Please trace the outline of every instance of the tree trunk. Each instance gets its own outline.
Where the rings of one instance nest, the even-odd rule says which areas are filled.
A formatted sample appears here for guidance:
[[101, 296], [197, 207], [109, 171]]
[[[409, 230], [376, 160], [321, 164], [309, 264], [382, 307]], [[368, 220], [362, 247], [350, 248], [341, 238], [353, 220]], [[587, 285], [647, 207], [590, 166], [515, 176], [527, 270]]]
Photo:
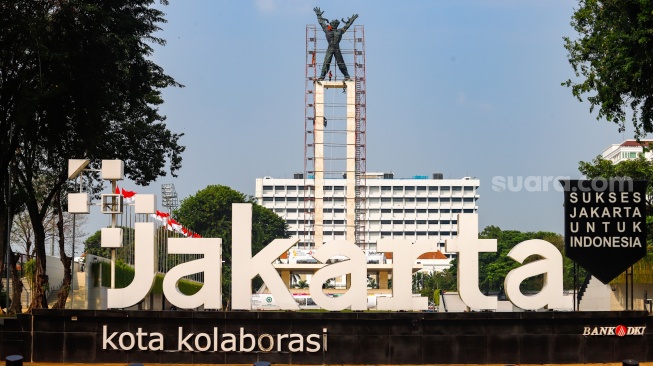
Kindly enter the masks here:
[[17, 268], [18, 259], [20, 258], [20, 255], [18, 254], [11, 253], [11, 264], [12, 292], [12, 299], [10, 307], [7, 313], [14, 314], [22, 313], [22, 305], [21, 298], [24, 285], [23, 284], [20, 278], [20, 274]]
[[49, 285], [49, 281], [46, 272], [45, 234], [42, 222], [37, 219], [32, 218], [32, 224], [35, 236], [36, 265], [35, 270], [34, 288], [32, 291], [32, 300], [29, 309], [47, 308], [46, 290]]
[[65, 250], [64, 218], [61, 206], [60, 193], [57, 193], [54, 204], [55, 209], [58, 211], [58, 220], [57, 225], [59, 240], [59, 246], [60, 256], [64, 269], [64, 276], [63, 283], [58, 293], [56, 304], [52, 307], [55, 309], [64, 309], [70, 289], [72, 275], [71, 268], [72, 258], [66, 255]]
[[[2, 200], [0, 206], [0, 277], [2, 277], [5, 262], [6, 254], [5, 256], [6, 241], [7, 237], [6, 232], [8, 225], [6, 206]], [[0, 289], [4, 290], [7, 296], [9, 295], [3, 285], [3, 283], [0, 279]], [[0, 310], [6, 305], [4, 304], [0, 304]]]
[[[48, 308], [46, 293], [49, 285], [49, 281], [46, 270], [45, 230], [43, 223], [44, 214], [41, 214], [33, 187], [29, 187], [23, 186], [22, 188], [27, 190], [28, 198], [26, 201], [26, 207], [29, 214], [31, 224], [34, 235], [34, 244], [36, 257], [35, 270], [34, 287], [32, 290], [32, 299], [28, 311], [33, 309]], [[49, 203], [44, 202], [42, 209], [44, 213]], [[27, 181], [23, 176], [22, 180]]]

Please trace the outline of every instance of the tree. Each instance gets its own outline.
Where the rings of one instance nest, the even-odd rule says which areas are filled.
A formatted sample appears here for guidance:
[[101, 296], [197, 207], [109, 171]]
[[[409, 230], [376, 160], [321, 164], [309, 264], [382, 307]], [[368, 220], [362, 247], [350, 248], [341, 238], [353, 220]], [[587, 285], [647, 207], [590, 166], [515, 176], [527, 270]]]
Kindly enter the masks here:
[[304, 289], [309, 288], [309, 283], [305, 280], [299, 280], [295, 286], [293, 287], [300, 289]]
[[436, 298], [435, 294], [440, 294], [443, 290], [452, 291], [456, 291], [457, 286], [456, 281], [456, 277], [452, 273], [451, 269], [448, 269], [438, 273], [438, 271], [429, 273], [420, 271], [413, 274], [412, 279], [412, 289], [413, 293], [418, 293], [422, 296], [429, 298], [429, 302], [437, 305], [439, 302], [439, 298]]
[[[13, 220], [11, 241], [13, 246], [17, 248], [18, 252], [25, 254], [31, 257], [35, 256], [34, 247], [34, 234], [28, 212], [23, 211], [15, 215]], [[75, 228], [75, 235], [76, 239], [80, 239], [87, 235], [83, 230], [83, 226], [88, 222], [88, 215], [77, 215], [73, 221], [73, 215], [63, 211], [65, 238], [72, 239], [73, 224]], [[46, 243], [54, 243], [58, 236], [56, 227], [57, 213], [50, 209], [44, 220], [46, 228]], [[68, 240], [69, 245], [66, 246], [67, 252], [71, 252], [67, 249], [72, 249], [72, 243]], [[82, 252], [77, 247], [74, 251], [78, 254]], [[78, 244], [82, 243], [81, 239]]]
[[[40, 0], [8, 0], [0, 4], [0, 136], [0, 172], [11, 168], [12, 206], [25, 205], [34, 231], [34, 244], [36, 255], [36, 281], [31, 308], [46, 307], [44, 292], [48, 281], [45, 272], [45, 231], [43, 222], [56, 197], [64, 197], [69, 188], [67, 182], [67, 160], [71, 158], [89, 158], [92, 162], [90, 167], [99, 168], [100, 159], [120, 159], [125, 161], [125, 175], [139, 184], [145, 185], [166, 173], [166, 165], [173, 175], [181, 166], [181, 154], [185, 148], [177, 143], [182, 134], [171, 133], [164, 123], [165, 117], [159, 114], [157, 106], [163, 103], [160, 90], [169, 86], [181, 86], [152, 61], [152, 43], [163, 45], [165, 40], [154, 36], [165, 20], [161, 11], [150, 7], [155, 0], [121, 0], [111, 1], [73, 0], [58, 1]], [[48, 181], [47, 190], [43, 195], [35, 188], [41, 179]], [[101, 189], [101, 182], [91, 181], [90, 190], [94, 194]], [[7, 228], [9, 218], [0, 213], [0, 227]], [[7, 212], [7, 198], [0, 201], [1, 212]]]
[[[64, 279], [59, 291], [58, 301], [54, 308], [64, 308], [72, 275], [71, 268], [71, 259], [76, 250], [73, 246], [73, 241], [86, 235], [83, 231], [83, 226], [87, 220], [87, 215], [74, 215], [64, 212], [59, 206], [60, 199], [56, 196], [55, 205], [46, 214], [44, 221], [49, 226], [45, 234], [46, 244], [50, 243], [52, 256], [56, 241], [60, 259], [64, 265]], [[34, 232], [28, 212], [24, 211], [16, 214], [12, 228], [12, 245], [19, 247], [19, 252], [34, 258]], [[12, 282], [13, 286], [11, 312], [19, 312], [23, 309], [20, 303], [22, 284], [17, 273], [15, 278]], [[18, 261], [19, 257], [16, 253], [14, 262]]]
[[578, 34], [578, 38], [564, 37], [565, 47], [569, 51], [568, 58], [577, 78], [583, 78], [580, 82], [569, 80], [562, 84], [571, 88], [573, 94], [581, 101], [584, 94], [591, 94], [586, 98], [590, 103], [590, 112], [598, 106], [598, 119], [604, 118], [617, 124], [621, 133], [625, 128], [626, 115], [630, 109], [632, 123], [635, 128], [635, 134], [638, 138], [653, 131], [653, 36], [653, 2], [646, 0], [580, 0], [579, 5], [572, 18], [571, 25]]
[[598, 156], [591, 162], [579, 161], [579, 171], [589, 179], [601, 178], [605, 179], [620, 178], [629, 178], [635, 180], [647, 180], [649, 183], [647, 187], [646, 201], [647, 233], [647, 241], [650, 246], [653, 241], [653, 161], [645, 158], [642, 153], [636, 159], [624, 160], [616, 164], [611, 161]]
[[647, 186], [646, 205], [646, 209], [647, 217], [653, 215], [653, 161], [645, 158], [643, 154], [639, 154], [637, 158], [628, 160], [623, 160], [616, 164], [598, 155], [592, 162], [579, 161], [579, 171], [589, 179], [601, 178], [605, 179], [620, 178], [629, 178], [635, 180], [649, 180], [649, 185]]
[[[111, 253], [110, 249], [101, 247], [101, 231], [98, 230], [84, 241], [84, 253], [90, 254], [108, 259], [111, 258]], [[127, 257], [127, 253], [133, 252], [133, 245], [134, 247], [133, 239], [135, 236], [135, 232], [133, 228], [127, 227], [120, 227], [123, 229], [122, 242], [122, 250], [117, 251], [116, 258], [125, 262], [133, 264]]]
[[[287, 225], [283, 219], [270, 210], [256, 203], [255, 199], [242, 193], [223, 185], [210, 185], [194, 195], [183, 199], [178, 209], [174, 211], [175, 218], [182, 224], [204, 237], [222, 238], [222, 258], [223, 262], [222, 285], [223, 303], [228, 307], [231, 292], [232, 240], [232, 203], [252, 203], [252, 252], [254, 256], [266, 245], [276, 238], [288, 238]], [[255, 283], [253, 287], [258, 288], [260, 283]], [[256, 282], [261, 282], [259, 278]]]

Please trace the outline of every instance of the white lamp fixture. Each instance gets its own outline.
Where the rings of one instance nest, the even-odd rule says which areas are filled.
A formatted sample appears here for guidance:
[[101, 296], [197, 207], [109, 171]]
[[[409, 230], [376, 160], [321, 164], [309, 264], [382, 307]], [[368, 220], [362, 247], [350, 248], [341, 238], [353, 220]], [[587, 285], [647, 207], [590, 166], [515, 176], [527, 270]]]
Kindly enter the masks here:
[[102, 179], [107, 180], [124, 180], [124, 162], [121, 160], [102, 160], [102, 164], [101, 169]]

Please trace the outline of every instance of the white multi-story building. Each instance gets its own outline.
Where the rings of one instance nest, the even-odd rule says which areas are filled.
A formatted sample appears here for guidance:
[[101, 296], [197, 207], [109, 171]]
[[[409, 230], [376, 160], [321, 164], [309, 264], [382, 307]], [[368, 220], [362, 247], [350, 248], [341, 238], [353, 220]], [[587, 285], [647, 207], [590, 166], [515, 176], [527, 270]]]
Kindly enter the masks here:
[[[406, 239], [413, 242], [422, 239], [437, 239], [440, 251], [444, 253], [444, 240], [457, 236], [457, 215], [463, 213], [477, 213], [479, 180], [467, 177], [460, 179], [442, 179], [442, 174], [434, 174], [432, 179], [427, 176], [414, 176], [410, 178], [396, 178], [390, 173], [368, 174], [365, 178], [364, 220], [359, 224], [363, 225], [364, 239], [359, 245], [370, 251], [375, 251], [377, 241], [382, 238]], [[323, 195], [321, 199], [322, 215], [314, 212], [315, 203], [314, 192], [304, 187], [313, 187], [311, 180], [305, 180], [296, 175], [295, 179], [260, 178], [256, 179], [256, 197], [259, 203], [275, 212], [287, 222], [291, 236], [299, 239], [298, 249], [311, 249], [315, 247], [315, 238], [323, 238], [319, 245], [332, 240], [347, 240], [349, 234], [353, 229], [352, 215], [347, 214], [346, 179], [326, 179], [323, 188]], [[315, 220], [321, 216], [322, 220]]]
[[[639, 154], [643, 152], [643, 146], [647, 146], [653, 144], [653, 140], [640, 140], [640, 142], [633, 140], [626, 140], [619, 144], [613, 144], [603, 151], [601, 155], [605, 160], [610, 160], [614, 163], [618, 163], [621, 161], [635, 159]], [[653, 154], [650, 150], [644, 154], [647, 159], [653, 159]]]

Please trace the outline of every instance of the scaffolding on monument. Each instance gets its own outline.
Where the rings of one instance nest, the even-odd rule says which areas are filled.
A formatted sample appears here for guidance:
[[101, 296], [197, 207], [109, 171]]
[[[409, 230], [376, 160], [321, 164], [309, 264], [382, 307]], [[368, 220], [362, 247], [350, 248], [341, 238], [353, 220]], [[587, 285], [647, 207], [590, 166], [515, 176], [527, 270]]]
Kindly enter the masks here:
[[[356, 244], [363, 248], [367, 248], [365, 211], [366, 185], [365, 181], [366, 163], [366, 91], [364, 26], [356, 25], [346, 33], [340, 43], [340, 48], [345, 59], [345, 63], [354, 80], [355, 91], [354, 98], [355, 117], [354, 146], [355, 153], [354, 194], [353, 215], [346, 215], [353, 218], [353, 237]], [[300, 246], [311, 248], [315, 246], [315, 237], [316, 229], [320, 232], [324, 228], [322, 220], [316, 220], [316, 197], [321, 200], [322, 192], [316, 195], [315, 187], [316, 161], [315, 125], [316, 121], [316, 80], [319, 74], [327, 46], [324, 34], [316, 25], [307, 25], [306, 31], [305, 100], [304, 196], [304, 205], [303, 214], [304, 230], [300, 235]], [[317, 158], [324, 160], [320, 164], [322, 170], [318, 173], [327, 183], [329, 179], [346, 178], [348, 154], [346, 149], [353, 143], [348, 139], [347, 114], [348, 106], [346, 88], [343, 81], [343, 89], [334, 88], [332, 83], [331, 87], [324, 89], [323, 118], [323, 127], [321, 125], [323, 154]], [[340, 81], [344, 79], [333, 61], [325, 81]]]

